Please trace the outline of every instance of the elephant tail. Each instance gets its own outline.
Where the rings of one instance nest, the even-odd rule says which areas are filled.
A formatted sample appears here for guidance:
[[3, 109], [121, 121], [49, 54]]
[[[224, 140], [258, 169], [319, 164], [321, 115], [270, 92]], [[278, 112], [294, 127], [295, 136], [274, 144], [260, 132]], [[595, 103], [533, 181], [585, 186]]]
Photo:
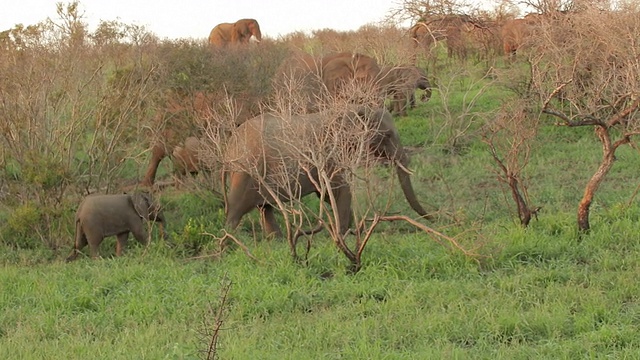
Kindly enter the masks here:
[[70, 254], [66, 259], [66, 263], [72, 261], [76, 259], [80, 251], [80, 249], [86, 245], [87, 241], [86, 237], [82, 229], [80, 219], [76, 217], [75, 224], [75, 239], [74, 243], [73, 248]]

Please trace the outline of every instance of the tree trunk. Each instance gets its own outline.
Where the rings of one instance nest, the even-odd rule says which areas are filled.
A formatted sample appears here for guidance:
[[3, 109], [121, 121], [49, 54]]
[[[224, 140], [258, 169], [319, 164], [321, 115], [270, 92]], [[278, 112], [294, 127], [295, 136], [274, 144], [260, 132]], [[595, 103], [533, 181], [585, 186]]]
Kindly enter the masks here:
[[606, 175], [612, 167], [615, 159], [615, 151], [618, 146], [612, 146], [608, 129], [602, 126], [597, 126], [595, 130], [603, 145], [603, 157], [600, 165], [585, 187], [584, 194], [579, 204], [577, 214], [578, 228], [580, 232], [585, 232], [590, 229], [589, 220], [589, 210], [595, 193], [604, 179]]
[[512, 196], [517, 205], [518, 213], [520, 221], [522, 226], [527, 227], [530, 221], [532, 216], [532, 212], [529, 208], [526, 202], [522, 196], [519, 190], [519, 183], [516, 177], [512, 174], [508, 175], [510, 189], [511, 187]]

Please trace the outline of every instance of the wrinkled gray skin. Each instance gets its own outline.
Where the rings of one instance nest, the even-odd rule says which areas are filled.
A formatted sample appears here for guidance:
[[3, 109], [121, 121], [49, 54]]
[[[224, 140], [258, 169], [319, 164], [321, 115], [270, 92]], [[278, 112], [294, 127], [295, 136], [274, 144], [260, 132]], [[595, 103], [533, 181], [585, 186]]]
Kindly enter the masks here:
[[393, 115], [406, 116], [408, 108], [415, 108], [415, 89], [426, 90], [420, 101], [428, 101], [431, 96], [431, 86], [428, 80], [426, 72], [421, 68], [411, 65], [405, 65], [403, 66], [383, 66], [376, 80], [378, 85], [386, 96], [391, 99], [390, 110]]
[[[322, 133], [328, 119], [327, 112], [293, 116], [289, 124], [277, 115], [264, 114], [249, 120], [241, 125], [233, 134], [228, 144], [225, 156], [229, 182], [229, 188], [226, 200], [226, 226], [230, 229], [235, 229], [244, 215], [255, 208], [260, 208], [262, 215], [262, 222], [266, 233], [281, 236], [281, 232], [275, 220], [273, 212], [274, 199], [268, 192], [260, 190], [258, 179], [264, 179], [275, 191], [281, 201], [288, 201], [285, 188], [273, 179], [286, 168], [288, 176], [288, 187], [295, 189], [296, 195], [303, 196], [317, 191], [309, 175], [317, 177], [317, 169], [312, 168], [307, 172], [300, 170], [297, 154], [293, 147], [304, 150], [304, 143], [308, 144], [314, 133]], [[388, 159], [395, 165], [400, 184], [406, 198], [411, 206], [420, 216], [429, 217], [417, 200], [411, 183], [410, 176], [406, 171], [409, 164], [409, 159], [401, 144], [391, 115], [387, 110], [379, 109], [366, 111], [351, 112], [347, 115], [364, 117], [378, 133], [368, 146], [375, 155]], [[340, 230], [345, 234], [352, 222], [351, 193], [349, 186], [339, 175], [332, 177], [332, 191], [337, 202]]]
[[166, 232], [164, 228], [164, 218], [159, 204], [155, 202], [150, 194], [145, 192], [137, 192], [132, 194], [91, 195], [85, 198], [78, 208], [75, 219], [76, 231], [74, 248], [66, 260], [71, 261], [75, 260], [82, 249], [89, 244], [91, 257], [96, 259], [99, 255], [99, 246], [105, 237], [117, 236], [116, 256], [121, 256], [125, 250], [130, 231], [141, 244], [146, 245], [148, 236], [145, 221], [154, 221], [159, 223], [160, 231], [166, 240]]

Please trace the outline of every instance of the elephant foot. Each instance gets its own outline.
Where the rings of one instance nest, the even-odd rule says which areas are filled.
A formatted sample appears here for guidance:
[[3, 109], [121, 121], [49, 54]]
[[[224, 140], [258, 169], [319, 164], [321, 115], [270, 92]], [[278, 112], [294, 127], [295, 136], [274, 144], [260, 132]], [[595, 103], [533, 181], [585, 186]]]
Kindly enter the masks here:
[[66, 262], [70, 262], [76, 260], [79, 253], [75, 248], [65, 260]]

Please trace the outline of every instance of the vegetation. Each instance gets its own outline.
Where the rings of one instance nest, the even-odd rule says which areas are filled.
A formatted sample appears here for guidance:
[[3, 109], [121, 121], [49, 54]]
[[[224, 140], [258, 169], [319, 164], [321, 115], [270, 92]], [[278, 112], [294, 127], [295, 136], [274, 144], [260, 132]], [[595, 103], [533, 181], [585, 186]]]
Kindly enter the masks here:
[[[511, 61], [497, 51], [448, 52], [446, 41], [435, 42], [430, 49], [414, 48], [403, 28], [366, 26], [356, 32], [319, 31], [311, 35], [298, 33], [276, 40], [264, 38], [260, 45], [222, 51], [208, 48], [204, 39], [159, 40], [143, 28], [105, 21], [95, 32], [89, 32], [74, 3], [58, 6], [59, 20], [0, 32], [0, 274], [0, 358], [128, 359], [133, 358], [409, 358], [636, 358], [640, 348], [640, 287], [638, 280], [640, 241], [637, 172], [640, 160], [634, 141], [638, 123], [638, 43], [621, 41], [638, 33], [638, 9], [625, 2], [604, 12], [585, 7], [567, 23], [543, 22], [537, 28], [545, 42], [531, 40]], [[266, 109], [284, 100], [272, 91], [271, 81], [291, 54], [303, 51], [313, 55], [352, 50], [367, 53], [383, 65], [413, 62], [429, 69], [433, 97], [396, 121], [403, 144], [410, 149], [412, 178], [420, 201], [438, 210], [435, 222], [418, 221], [422, 229], [407, 221], [380, 222], [367, 241], [357, 274], [346, 270], [352, 263], [338, 251], [327, 231], [299, 241], [306, 254], [292, 261], [290, 243], [263, 237], [257, 212], [251, 213], [234, 234], [237, 242], [224, 242], [223, 185], [215, 168], [217, 149], [208, 153], [209, 170], [159, 190], [172, 240], [160, 240], [155, 230], [148, 248], [132, 242], [125, 256], [115, 258], [115, 238], [106, 239], [101, 246], [102, 259], [62, 263], [72, 246], [74, 210], [82, 197], [93, 192], [115, 193], [138, 183], [147, 169], [150, 145], [170, 132], [187, 132], [216, 141], [225, 134], [224, 121], [236, 121], [247, 101]], [[355, 208], [362, 218], [411, 213], [389, 167], [355, 170]], [[318, 211], [319, 199], [305, 198], [286, 206], [291, 210]], [[442, 11], [421, 12], [418, 1], [404, 4], [415, 21]], [[164, 161], [157, 177], [171, 179], [171, 162]], [[206, 94], [210, 105], [203, 110], [196, 105], [199, 94]], [[482, 23], [503, 21], [506, 13], [498, 11]], [[585, 50], [588, 43], [599, 46], [597, 56]], [[353, 237], [343, 238], [354, 247]]]

